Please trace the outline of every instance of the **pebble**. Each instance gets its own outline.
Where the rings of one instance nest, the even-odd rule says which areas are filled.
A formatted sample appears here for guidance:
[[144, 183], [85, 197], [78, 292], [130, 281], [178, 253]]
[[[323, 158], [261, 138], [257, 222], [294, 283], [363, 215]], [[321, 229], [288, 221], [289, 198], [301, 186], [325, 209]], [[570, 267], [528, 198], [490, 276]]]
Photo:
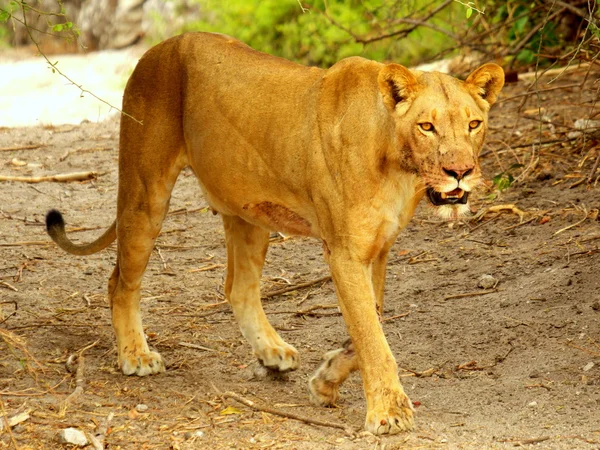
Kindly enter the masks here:
[[532, 408], [536, 408], [538, 405], [537, 401], [533, 401], [529, 403], [528, 404], [527, 406]]
[[589, 362], [583, 367], [583, 371], [586, 372], [590, 370], [594, 367], [595, 363], [593, 362]]
[[492, 275], [488, 274], [484, 274], [479, 278], [478, 283], [478, 287], [479, 287], [483, 289], [490, 289], [492, 288], [497, 284], [497, 280]]
[[135, 410], [138, 412], [146, 412], [148, 410], [148, 406], [144, 404], [139, 404], [135, 406]]
[[200, 430], [197, 430], [193, 432], [187, 432], [184, 434], [184, 438], [187, 440], [194, 438], [201, 438], [204, 436], [204, 432]]
[[257, 364], [253, 371], [253, 375], [255, 379], [259, 380], [264, 379], [268, 376], [269, 372], [267, 368], [260, 364]]
[[58, 441], [62, 444], [68, 444], [77, 446], [82, 447], [88, 445], [88, 440], [84, 433], [78, 429], [72, 428], [67, 428], [60, 431], [58, 435]]
[[600, 311], [600, 301], [597, 301], [591, 305], [592, 309], [596, 311]]

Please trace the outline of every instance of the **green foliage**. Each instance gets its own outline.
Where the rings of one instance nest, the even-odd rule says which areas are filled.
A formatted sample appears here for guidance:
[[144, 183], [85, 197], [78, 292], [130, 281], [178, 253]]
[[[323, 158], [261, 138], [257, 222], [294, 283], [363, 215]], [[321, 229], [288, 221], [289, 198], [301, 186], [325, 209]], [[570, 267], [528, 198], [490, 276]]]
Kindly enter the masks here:
[[523, 65], [530, 65], [536, 61], [541, 48], [550, 48], [564, 45], [557, 31], [558, 18], [548, 21], [549, 11], [530, 0], [513, 0], [502, 2], [495, 0], [487, 0], [487, 9], [494, 13], [490, 16], [489, 24], [498, 28], [495, 38], [501, 42], [503, 46], [517, 49], [514, 59]]
[[[203, 11], [201, 19], [186, 26], [183, 31], [208, 31], [219, 32], [233, 36], [247, 43], [255, 49], [310, 65], [329, 66], [342, 58], [355, 55], [377, 60], [391, 60], [405, 64], [413, 64], [424, 58], [435, 54], [453, 44], [448, 39], [433, 30], [420, 28], [411, 33], [411, 40], [393, 38], [385, 39], [366, 44], [358, 42], [362, 38], [366, 38], [391, 32], [399, 28], [398, 24], [390, 26], [396, 18], [410, 17], [417, 10], [430, 7], [431, 3], [425, 0], [414, 0], [407, 2], [388, 0], [317, 0], [305, 1], [302, 5], [296, 0], [263, 0], [256, 2], [245, 0], [195, 0]], [[443, 12], [438, 16], [430, 21], [442, 25], [451, 12]]]
[[495, 187], [498, 191], [502, 192], [508, 189], [513, 183], [515, 179], [512, 174], [515, 170], [519, 168], [524, 167], [523, 164], [513, 164], [506, 170], [500, 173], [493, 177], [492, 182]]

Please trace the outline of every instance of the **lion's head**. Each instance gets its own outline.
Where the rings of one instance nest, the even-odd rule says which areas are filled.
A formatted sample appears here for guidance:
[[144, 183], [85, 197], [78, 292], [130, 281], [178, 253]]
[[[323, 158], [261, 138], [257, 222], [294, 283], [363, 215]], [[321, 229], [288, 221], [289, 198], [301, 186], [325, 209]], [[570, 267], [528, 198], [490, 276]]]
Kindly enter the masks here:
[[463, 216], [469, 212], [468, 200], [469, 194], [482, 180], [478, 159], [487, 131], [488, 112], [504, 84], [504, 73], [501, 67], [495, 64], [486, 64], [476, 70], [464, 81], [436, 72], [431, 73], [411, 71], [400, 65], [390, 64], [381, 69], [378, 80], [385, 104], [394, 117], [399, 146], [405, 168], [420, 175], [426, 187], [426, 196], [441, 217], [452, 218]]

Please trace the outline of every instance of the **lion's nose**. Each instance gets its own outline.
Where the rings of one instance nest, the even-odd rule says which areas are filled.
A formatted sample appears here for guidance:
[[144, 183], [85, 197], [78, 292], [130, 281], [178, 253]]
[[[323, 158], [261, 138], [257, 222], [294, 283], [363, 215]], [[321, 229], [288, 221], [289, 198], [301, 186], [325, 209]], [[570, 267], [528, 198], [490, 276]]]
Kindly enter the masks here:
[[454, 178], [459, 181], [473, 172], [473, 167], [461, 168], [454, 167], [448, 168], [443, 167], [443, 170], [446, 174]]

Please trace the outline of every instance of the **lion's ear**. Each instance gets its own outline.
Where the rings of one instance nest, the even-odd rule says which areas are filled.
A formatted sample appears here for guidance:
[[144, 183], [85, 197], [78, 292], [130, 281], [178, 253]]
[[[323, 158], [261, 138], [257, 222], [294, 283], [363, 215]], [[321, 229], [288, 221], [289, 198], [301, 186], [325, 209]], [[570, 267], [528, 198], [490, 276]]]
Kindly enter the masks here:
[[491, 63], [483, 65], [470, 74], [464, 83], [475, 87], [479, 96], [491, 106], [496, 102], [498, 94], [504, 85], [505, 78], [503, 69], [499, 65]]
[[416, 89], [417, 81], [416, 77], [406, 68], [397, 64], [390, 64], [385, 66], [380, 70], [378, 78], [379, 88], [386, 106], [393, 112], [397, 104], [410, 98]]

